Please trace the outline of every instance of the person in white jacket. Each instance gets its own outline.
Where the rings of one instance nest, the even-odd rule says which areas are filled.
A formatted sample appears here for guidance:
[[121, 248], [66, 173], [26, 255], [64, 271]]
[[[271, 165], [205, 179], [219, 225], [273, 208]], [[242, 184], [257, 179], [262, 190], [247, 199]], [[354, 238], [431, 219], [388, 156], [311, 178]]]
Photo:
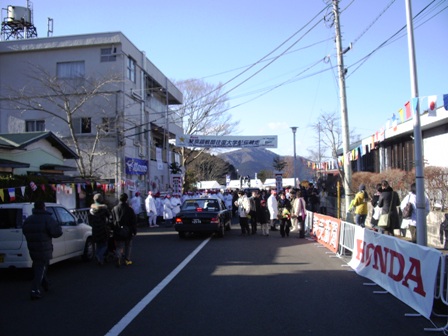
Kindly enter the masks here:
[[[407, 203], [412, 203], [412, 213], [410, 218], [403, 218], [401, 225], [401, 230], [404, 230], [409, 229], [411, 236], [411, 241], [415, 243], [417, 242], [416, 231], [416, 223], [417, 219], [416, 206], [416, 185], [414, 182], [411, 186], [409, 194], [403, 198], [400, 207], [402, 211], [406, 207]], [[425, 207], [426, 215], [428, 215], [430, 211], [429, 204], [429, 199], [425, 194]]]
[[134, 211], [135, 214], [138, 218], [138, 216], [142, 211], [141, 205], [141, 201], [140, 192], [136, 191], [138, 192], [135, 192], [134, 197], [132, 197], [129, 203], [130, 203], [130, 205]]
[[171, 202], [171, 195], [169, 194], [167, 194], [163, 202], [163, 217], [165, 221], [165, 224], [167, 227], [171, 227], [173, 223], [172, 224], [173, 214], [173, 206]]
[[248, 217], [250, 210], [250, 204], [248, 199], [244, 191], [240, 190], [239, 192], [238, 190], [238, 198], [235, 202], [235, 206], [237, 207], [237, 211], [239, 216], [239, 221], [241, 228], [241, 235], [250, 235], [249, 222], [248, 223], [249, 218]]
[[173, 217], [174, 217], [180, 212], [181, 200], [179, 195], [173, 195], [173, 197], [171, 197], [171, 203], [173, 207], [172, 214], [173, 212]]
[[154, 199], [152, 191], [149, 191], [148, 194], [147, 198], [145, 200], [145, 208], [147, 213], [148, 219], [148, 223], [149, 227], [153, 228], [154, 227], [158, 227], [157, 222], [157, 215], [156, 200]]
[[278, 210], [277, 191], [274, 189], [271, 190], [271, 195], [268, 197], [267, 202], [267, 206], [269, 210], [270, 214], [271, 229], [274, 231], [278, 229], [276, 229], [276, 224], [278, 220]]
[[306, 207], [306, 203], [302, 195], [301, 189], [294, 192], [294, 199], [292, 203], [291, 220], [292, 224], [292, 228], [291, 232], [299, 232], [299, 238], [305, 238], [305, 229]]

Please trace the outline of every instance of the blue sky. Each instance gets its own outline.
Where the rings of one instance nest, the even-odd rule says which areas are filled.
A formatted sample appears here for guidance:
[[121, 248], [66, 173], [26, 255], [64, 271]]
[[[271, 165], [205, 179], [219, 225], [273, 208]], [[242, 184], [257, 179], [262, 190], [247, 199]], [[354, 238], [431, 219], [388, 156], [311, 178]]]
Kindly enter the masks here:
[[[281, 155], [293, 155], [293, 137], [290, 127], [297, 126], [297, 155], [307, 156], [309, 147], [317, 147], [316, 135], [310, 125], [316, 122], [319, 114], [336, 112], [340, 116], [339, 93], [336, 68], [337, 62], [333, 27], [321, 19], [331, 11], [325, 10], [326, 0], [278, 0], [274, 1], [238, 0], [211, 1], [207, 0], [171, 0], [163, 1], [145, 0], [71, 1], [33, 0], [34, 23], [41, 38], [47, 36], [47, 17], [54, 19], [53, 36], [71, 35], [100, 32], [121, 31], [166, 75], [173, 80], [200, 78], [214, 84], [230, 82], [223, 87], [228, 94], [230, 111], [234, 119], [241, 122], [235, 135], [278, 135], [279, 147], [274, 151]], [[341, 30], [344, 48], [352, 43], [353, 48], [343, 56], [345, 65], [348, 70], [346, 80], [349, 127], [363, 138], [378, 131], [411, 97], [410, 73], [406, 29], [364, 61], [359, 62], [400, 30], [406, 23], [405, 0], [378, 0], [374, 1], [344, 0], [340, 3], [341, 15]], [[413, 0], [411, 5], [414, 16], [429, 4], [428, 9], [414, 23], [419, 97], [447, 94], [448, 16], [448, 0], [422, 1]], [[25, 6], [26, 0], [2, 2], [2, 9], [8, 5]], [[443, 105], [441, 96], [437, 105]]]

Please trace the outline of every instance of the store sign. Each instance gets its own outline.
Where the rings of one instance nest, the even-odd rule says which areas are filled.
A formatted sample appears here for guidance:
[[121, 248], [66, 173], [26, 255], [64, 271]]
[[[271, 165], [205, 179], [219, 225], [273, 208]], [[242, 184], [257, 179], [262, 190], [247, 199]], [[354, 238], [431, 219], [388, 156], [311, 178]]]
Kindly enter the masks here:
[[144, 160], [133, 158], [131, 158], [125, 157], [126, 174], [131, 175], [143, 175], [147, 174], [148, 170], [148, 160]]

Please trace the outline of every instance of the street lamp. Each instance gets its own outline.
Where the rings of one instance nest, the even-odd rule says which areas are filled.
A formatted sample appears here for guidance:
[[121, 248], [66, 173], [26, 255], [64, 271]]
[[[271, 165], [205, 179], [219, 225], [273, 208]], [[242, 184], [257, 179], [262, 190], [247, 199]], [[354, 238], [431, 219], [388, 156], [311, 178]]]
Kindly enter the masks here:
[[294, 184], [294, 188], [297, 188], [296, 173], [296, 132], [298, 127], [291, 127], [291, 128], [293, 135], [293, 142], [294, 156], [293, 167], [294, 171], [293, 172]]

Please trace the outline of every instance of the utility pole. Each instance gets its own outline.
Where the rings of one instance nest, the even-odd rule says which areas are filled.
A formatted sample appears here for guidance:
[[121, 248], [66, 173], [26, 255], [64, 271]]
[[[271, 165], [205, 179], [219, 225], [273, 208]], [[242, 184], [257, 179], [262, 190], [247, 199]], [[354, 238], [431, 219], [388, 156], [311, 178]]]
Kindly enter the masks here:
[[[424, 246], [427, 246], [427, 237], [424, 184], [424, 172], [422, 146], [422, 136], [420, 120], [420, 112], [419, 103], [417, 99], [417, 104], [415, 111], [413, 107], [414, 135], [414, 148], [416, 184], [416, 214], [417, 244]], [[405, 0], [406, 6], [407, 27], [408, 39], [408, 48], [410, 67], [411, 91], [412, 98], [418, 99], [419, 94], [418, 89], [417, 71], [416, 66], [414, 41], [413, 32], [413, 25], [411, 4], [411, 0]]]
[[293, 135], [293, 141], [294, 157], [293, 166], [294, 170], [293, 174], [294, 182], [294, 188], [297, 188], [296, 171], [296, 135], [297, 127], [291, 127]]
[[341, 124], [343, 136], [343, 162], [344, 180], [343, 180], [345, 196], [345, 210], [347, 215], [352, 196], [351, 188], [351, 182], [352, 176], [351, 167], [351, 163], [346, 154], [350, 151], [348, 113], [346, 99], [345, 76], [345, 71], [343, 59], [343, 53], [347, 51], [350, 49], [348, 48], [343, 52], [342, 49], [339, 15], [338, 0], [333, 0], [333, 9], [336, 38], [336, 45], [338, 65], [339, 84], [341, 116]]

